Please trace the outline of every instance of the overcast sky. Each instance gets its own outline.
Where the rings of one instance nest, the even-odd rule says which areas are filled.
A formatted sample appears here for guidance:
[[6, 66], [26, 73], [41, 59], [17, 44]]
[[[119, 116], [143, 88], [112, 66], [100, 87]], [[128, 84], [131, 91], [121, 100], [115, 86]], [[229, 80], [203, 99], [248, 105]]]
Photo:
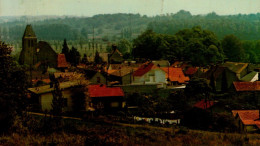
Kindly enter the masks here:
[[236, 14], [240, 13], [243, 14], [256, 13], [260, 12], [260, 0], [0, 0], [0, 16], [27, 15], [69, 15], [88, 16], [92, 16], [96, 14], [119, 13], [139, 13], [143, 15], [154, 16], [163, 13], [175, 13], [182, 9], [185, 10], [190, 11], [193, 15], [198, 14], [206, 14], [213, 11], [221, 15], [232, 14]]

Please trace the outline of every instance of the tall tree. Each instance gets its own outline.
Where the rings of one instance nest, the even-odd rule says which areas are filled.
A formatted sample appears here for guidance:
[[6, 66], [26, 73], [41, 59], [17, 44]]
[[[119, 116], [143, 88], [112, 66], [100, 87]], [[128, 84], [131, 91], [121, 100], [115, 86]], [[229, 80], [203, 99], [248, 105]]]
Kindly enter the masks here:
[[118, 49], [121, 53], [125, 54], [123, 53], [130, 53], [132, 48], [132, 44], [127, 40], [125, 39], [121, 39], [118, 43]]
[[222, 41], [222, 47], [226, 57], [227, 57], [228, 60], [236, 62], [243, 61], [245, 57], [245, 53], [243, 48], [242, 45], [242, 44], [239, 38], [238, 38], [234, 35], [227, 35], [227, 37], [226, 35]]
[[26, 102], [26, 88], [27, 90], [26, 84], [27, 80], [25, 72], [21, 67], [17, 66], [17, 63], [14, 62], [10, 55], [11, 53], [11, 48], [9, 47], [5, 44], [0, 41], [0, 80], [1, 84], [0, 93], [0, 131], [3, 132], [8, 130], [13, 123], [14, 117], [17, 115], [22, 115], [22, 113], [25, 109], [26, 105], [25, 100]]
[[151, 30], [147, 30], [135, 39], [133, 41], [133, 47], [134, 45], [133, 51], [132, 53], [135, 58], [140, 58], [151, 59], [155, 60], [160, 59], [162, 58], [162, 54], [163, 50], [160, 50], [160, 46], [162, 45], [162, 40], [159, 35], [158, 35], [154, 32]]
[[97, 50], [96, 52], [94, 60], [94, 63], [99, 64], [101, 64], [103, 61], [101, 57], [99, 56], [99, 52]]
[[54, 80], [54, 89], [52, 93], [53, 97], [52, 104], [52, 109], [51, 113], [53, 116], [53, 121], [52, 125], [53, 130], [60, 130], [60, 129], [62, 126], [62, 110], [64, 106], [64, 100], [61, 89], [60, 90], [60, 85], [58, 81], [56, 80]]
[[69, 53], [70, 61], [71, 65], [75, 66], [79, 64], [80, 58], [80, 54], [76, 48], [72, 46], [72, 48]]
[[84, 56], [81, 61], [81, 63], [86, 64], [88, 63], [87, 55], [85, 53]]
[[69, 50], [69, 49], [66, 39], [64, 39], [63, 48], [62, 47], [62, 52], [65, 56], [67, 61], [70, 61]]
[[213, 63], [220, 62], [223, 60], [223, 52], [221, 47], [220, 42], [217, 38], [217, 36], [212, 32], [207, 30], [203, 30], [200, 26], [196, 26], [191, 29], [187, 29], [181, 30], [175, 34], [182, 39], [179, 39], [181, 45], [180, 45], [183, 50], [182, 51], [182, 57], [184, 60], [188, 60], [192, 62], [194, 65], [198, 65], [201, 66]]

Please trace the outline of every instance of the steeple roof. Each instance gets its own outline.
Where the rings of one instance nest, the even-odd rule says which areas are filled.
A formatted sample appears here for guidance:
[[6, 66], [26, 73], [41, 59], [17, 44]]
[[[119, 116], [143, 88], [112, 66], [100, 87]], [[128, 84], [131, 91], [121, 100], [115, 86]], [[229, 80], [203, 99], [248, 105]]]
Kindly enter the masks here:
[[27, 25], [24, 33], [23, 37], [36, 37], [35, 32], [33, 30], [31, 25]]

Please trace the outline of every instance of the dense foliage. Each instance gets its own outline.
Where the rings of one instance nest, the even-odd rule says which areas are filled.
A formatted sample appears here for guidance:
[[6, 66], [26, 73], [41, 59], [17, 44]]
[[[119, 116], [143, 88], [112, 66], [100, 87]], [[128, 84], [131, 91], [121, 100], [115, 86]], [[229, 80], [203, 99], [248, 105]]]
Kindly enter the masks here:
[[223, 53], [220, 42], [216, 36], [213, 32], [207, 30], [203, 30], [199, 27], [194, 27], [191, 29], [187, 29], [181, 30], [174, 35], [157, 34], [151, 30], [146, 31], [136, 38], [133, 42], [133, 56], [136, 58], [142, 58], [156, 60], [162, 59], [166, 59], [170, 61], [178, 60], [182, 60], [191, 61], [191, 63], [195, 65], [202, 66], [210, 64], [214, 64], [218, 62], [223, 62]]
[[70, 62], [72, 66], [75, 66], [79, 64], [80, 60], [80, 54], [77, 49], [76, 49], [73, 45], [71, 50], [70, 50], [67, 44], [66, 38], [65, 40], [64, 38], [63, 49], [62, 47], [62, 52], [65, 56], [66, 57], [66, 61]]
[[26, 75], [23, 69], [16, 64], [13, 60], [10, 55], [12, 49], [5, 44], [0, 41], [0, 81], [1, 85], [0, 92], [0, 131], [3, 132], [9, 130], [10, 126], [12, 126], [14, 118], [18, 115], [22, 115], [24, 110], [26, 110], [26, 103], [25, 105], [26, 99], [26, 81], [27, 83]]

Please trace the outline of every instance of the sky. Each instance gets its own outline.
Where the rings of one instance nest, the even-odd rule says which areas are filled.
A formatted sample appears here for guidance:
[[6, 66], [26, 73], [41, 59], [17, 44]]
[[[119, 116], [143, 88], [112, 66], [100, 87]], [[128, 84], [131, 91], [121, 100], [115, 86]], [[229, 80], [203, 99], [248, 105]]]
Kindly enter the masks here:
[[184, 10], [189, 11], [194, 15], [201, 14], [206, 14], [214, 11], [215, 12], [220, 15], [239, 14], [239, 13], [244, 14], [256, 13], [260, 12], [260, 0], [0, 0], [0, 16], [13, 16], [30, 15], [34, 16], [39, 15], [67, 15], [88, 16], [92, 16], [97, 14], [120, 13], [140, 13], [141, 15], [145, 15], [152, 16], [169, 13], [175, 13], [180, 10]]

